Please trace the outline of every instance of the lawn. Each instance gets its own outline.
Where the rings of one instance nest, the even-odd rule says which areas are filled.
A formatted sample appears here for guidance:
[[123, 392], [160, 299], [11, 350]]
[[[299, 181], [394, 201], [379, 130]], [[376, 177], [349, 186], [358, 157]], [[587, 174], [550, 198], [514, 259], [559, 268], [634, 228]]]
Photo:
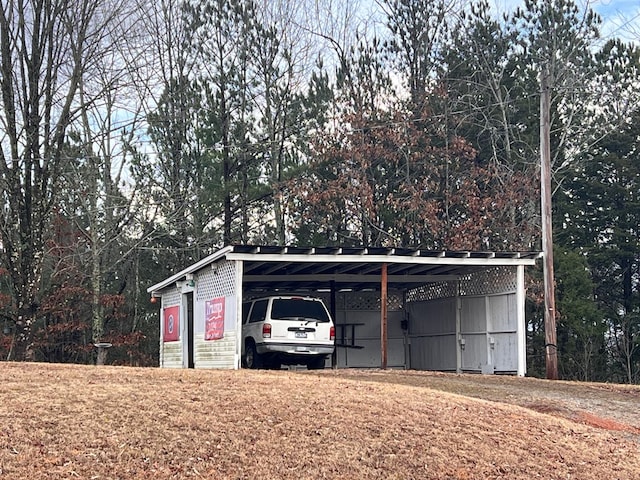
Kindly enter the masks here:
[[640, 479], [640, 387], [541, 381], [532, 379], [375, 370], [259, 371], [170, 370], [25, 363], [0, 363], [0, 479], [46, 478], [117, 479], [155, 478], [272, 479], [314, 479], [318, 478], [373, 479]]

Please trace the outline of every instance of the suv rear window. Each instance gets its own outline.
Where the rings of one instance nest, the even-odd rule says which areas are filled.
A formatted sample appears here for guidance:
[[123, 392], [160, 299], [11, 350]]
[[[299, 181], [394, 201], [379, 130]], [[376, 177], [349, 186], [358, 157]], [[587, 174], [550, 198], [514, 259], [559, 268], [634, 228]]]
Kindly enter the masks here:
[[259, 300], [255, 302], [251, 311], [249, 319], [249, 323], [255, 323], [264, 321], [267, 308], [268, 300], [264, 299], [265, 300]]
[[319, 301], [300, 299], [274, 299], [272, 305], [271, 318], [285, 320], [289, 319], [294, 320], [302, 318], [307, 319], [311, 319], [322, 322], [329, 322], [330, 319], [324, 305]]

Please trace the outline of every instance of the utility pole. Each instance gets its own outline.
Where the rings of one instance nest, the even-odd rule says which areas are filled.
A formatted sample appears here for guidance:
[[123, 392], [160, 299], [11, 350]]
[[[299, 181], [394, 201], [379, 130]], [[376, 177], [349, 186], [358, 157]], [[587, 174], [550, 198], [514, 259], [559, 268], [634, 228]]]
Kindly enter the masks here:
[[544, 314], [545, 332], [546, 374], [547, 379], [558, 380], [557, 342], [556, 327], [553, 254], [551, 168], [550, 131], [550, 80], [549, 67], [545, 65], [540, 76], [540, 146], [541, 168], [541, 214], [544, 286], [544, 295], [545, 309]]

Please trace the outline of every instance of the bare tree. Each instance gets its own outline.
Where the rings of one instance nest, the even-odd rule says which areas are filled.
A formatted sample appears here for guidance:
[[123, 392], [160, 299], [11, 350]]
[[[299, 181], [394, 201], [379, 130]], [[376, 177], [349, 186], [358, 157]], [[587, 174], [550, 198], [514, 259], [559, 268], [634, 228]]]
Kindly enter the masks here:
[[79, 98], [79, 87], [84, 74], [106, 52], [103, 40], [116, 20], [113, 2], [91, 0], [13, 1], [3, 2], [0, 12], [0, 86], [1, 94], [0, 123], [3, 127], [0, 142], [0, 189], [4, 202], [1, 218], [2, 260], [8, 269], [12, 287], [15, 327], [13, 357], [18, 358], [28, 356], [30, 339], [37, 312], [44, 251], [51, 209], [55, 203], [61, 172], [70, 159], [67, 153], [66, 134], [82, 110], [93, 102], [94, 97]]
[[252, 47], [254, 54], [251, 59], [251, 68], [254, 72], [255, 84], [253, 99], [258, 118], [259, 131], [257, 140], [267, 168], [270, 200], [275, 226], [274, 239], [284, 245], [287, 241], [287, 218], [286, 206], [281, 194], [284, 182], [288, 180], [289, 172], [294, 171], [304, 155], [300, 151], [301, 143], [305, 143], [309, 119], [305, 117], [302, 105], [304, 93], [315, 66], [314, 36], [307, 25], [307, 3], [288, 0], [263, 0], [260, 5], [256, 28], [260, 34], [255, 35]]
[[[105, 292], [105, 277], [129, 260], [136, 244], [145, 240], [147, 233], [141, 218], [153, 211], [153, 207], [142, 203], [138, 195], [137, 186], [128, 175], [129, 145], [135, 142], [134, 138], [140, 121], [139, 108], [132, 110], [129, 94], [131, 90], [131, 79], [123, 66], [126, 62], [114, 48], [111, 55], [89, 75], [84, 75], [79, 86], [79, 97], [82, 101], [89, 97], [93, 98], [93, 108], [84, 108], [81, 113], [81, 120], [71, 140], [75, 140], [78, 160], [67, 167], [64, 177], [66, 195], [76, 198], [71, 204], [75, 206], [76, 212], [65, 212], [69, 218], [76, 218], [78, 231], [83, 232], [90, 247], [87, 274], [91, 286], [92, 338], [93, 343], [102, 342], [105, 331], [105, 317], [103, 309], [102, 296]], [[98, 363], [105, 363], [106, 350], [99, 349]], [[114, 285], [115, 293], [121, 293], [125, 285]]]
[[[207, 111], [207, 90], [199, 81], [203, 69], [217, 69], [215, 65], [203, 59], [204, 45], [200, 45], [192, 39], [197, 32], [197, 25], [210, 15], [203, 4], [184, 2], [180, 0], [162, 0], [151, 5], [141, 1], [139, 6], [145, 17], [139, 26], [139, 54], [129, 59], [129, 67], [134, 78], [145, 122], [148, 128], [144, 135], [147, 144], [139, 146], [142, 160], [134, 165], [134, 175], [140, 187], [146, 191], [150, 202], [157, 206], [160, 213], [157, 223], [157, 240], [175, 253], [170, 268], [195, 260], [222, 236], [211, 232], [212, 225], [216, 224], [221, 208], [217, 203], [223, 189], [209, 181], [219, 172], [211, 159], [217, 146], [208, 141], [219, 127], [221, 120]], [[215, 41], [213, 30], [202, 33], [207, 40]], [[236, 43], [230, 41], [225, 43], [229, 52], [233, 52]], [[231, 216], [230, 195], [224, 211]], [[225, 2], [219, 2], [210, 8], [220, 7]], [[232, 148], [228, 146], [225, 150], [227, 157]], [[202, 15], [192, 13], [202, 8]]]

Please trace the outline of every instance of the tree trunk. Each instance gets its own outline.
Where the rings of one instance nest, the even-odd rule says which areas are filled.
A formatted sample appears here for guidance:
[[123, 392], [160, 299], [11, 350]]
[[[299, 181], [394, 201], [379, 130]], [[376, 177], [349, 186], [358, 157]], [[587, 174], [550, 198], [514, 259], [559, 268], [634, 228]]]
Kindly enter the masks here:
[[99, 366], [103, 366], [106, 364], [108, 349], [105, 347], [98, 347], [97, 350], [98, 350], [97, 354], [96, 365]]

